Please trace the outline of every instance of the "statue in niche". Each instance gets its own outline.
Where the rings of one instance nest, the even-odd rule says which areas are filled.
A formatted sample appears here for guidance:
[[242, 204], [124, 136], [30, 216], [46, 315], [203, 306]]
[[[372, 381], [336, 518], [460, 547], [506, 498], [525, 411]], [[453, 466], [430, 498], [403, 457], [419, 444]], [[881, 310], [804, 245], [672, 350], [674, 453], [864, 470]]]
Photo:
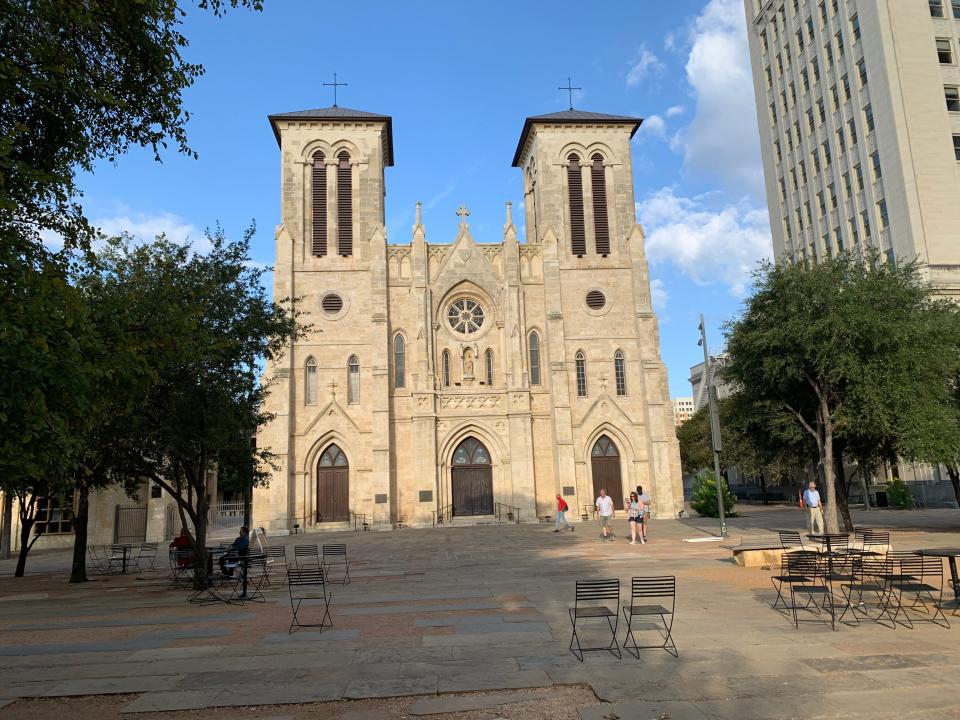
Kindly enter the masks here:
[[474, 377], [474, 365], [472, 349], [468, 348], [464, 351], [463, 362], [463, 372], [465, 384], [470, 384], [469, 381], [472, 381]]

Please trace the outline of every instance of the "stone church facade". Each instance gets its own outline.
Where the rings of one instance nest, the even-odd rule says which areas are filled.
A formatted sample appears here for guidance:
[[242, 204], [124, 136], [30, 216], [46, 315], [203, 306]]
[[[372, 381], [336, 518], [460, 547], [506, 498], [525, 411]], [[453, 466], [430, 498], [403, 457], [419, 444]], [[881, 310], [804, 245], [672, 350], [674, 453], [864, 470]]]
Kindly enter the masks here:
[[385, 168], [394, 165], [391, 117], [335, 107], [270, 116], [281, 152], [282, 220], [276, 231], [275, 298], [298, 297], [312, 331], [264, 371], [270, 388], [266, 409], [276, 416], [258, 436], [258, 445], [274, 452], [278, 466], [268, 486], [254, 490], [254, 522], [270, 531], [344, 529], [357, 520], [379, 527], [518, 519], [524, 523], [554, 513], [556, 494], [563, 494], [577, 518], [602, 486], [622, 505], [623, 493], [640, 484], [652, 495], [655, 517], [675, 517], [683, 505], [679, 452], [650, 289], [642, 228], [636, 223], [630, 145], [641, 119], [570, 110], [526, 119], [512, 164], [522, 172], [526, 242], [520, 242], [508, 202], [502, 238], [474, 238], [463, 206], [445, 244], [428, 243], [419, 208], [409, 244], [388, 244], [384, 222]]

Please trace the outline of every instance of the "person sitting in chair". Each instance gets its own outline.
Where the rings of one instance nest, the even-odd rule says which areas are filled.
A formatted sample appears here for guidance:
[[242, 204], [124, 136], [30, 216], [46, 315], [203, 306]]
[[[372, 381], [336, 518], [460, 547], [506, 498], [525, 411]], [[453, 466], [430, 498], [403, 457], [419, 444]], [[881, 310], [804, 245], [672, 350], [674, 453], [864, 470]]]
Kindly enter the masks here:
[[248, 555], [249, 545], [249, 528], [241, 525], [238, 537], [232, 543], [228, 551], [219, 558], [218, 562], [222, 573], [227, 576], [232, 576], [236, 563], [234, 562], [228, 567], [228, 560], [234, 560], [238, 557], [242, 557]]

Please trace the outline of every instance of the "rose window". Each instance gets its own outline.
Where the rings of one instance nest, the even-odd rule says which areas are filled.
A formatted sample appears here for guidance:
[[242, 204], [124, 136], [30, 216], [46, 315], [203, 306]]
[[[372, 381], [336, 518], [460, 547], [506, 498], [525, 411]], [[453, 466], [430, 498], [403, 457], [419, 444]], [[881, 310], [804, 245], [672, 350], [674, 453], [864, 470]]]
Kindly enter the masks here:
[[483, 324], [484, 318], [484, 312], [482, 308], [476, 301], [466, 298], [462, 298], [452, 302], [447, 311], [448, 324], [455, 331], [464, 334], [471, 334], [477, 332]]

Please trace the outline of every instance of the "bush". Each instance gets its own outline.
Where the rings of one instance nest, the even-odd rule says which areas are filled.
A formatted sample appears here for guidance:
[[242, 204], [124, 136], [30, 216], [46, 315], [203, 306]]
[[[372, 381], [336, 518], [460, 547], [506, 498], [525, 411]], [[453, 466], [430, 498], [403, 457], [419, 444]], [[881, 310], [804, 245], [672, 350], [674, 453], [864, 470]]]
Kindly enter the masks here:
[[896, 478], [887, 483], [887, 493], [890, 504], [897, 509], [910, 509], [914, 508], [914, 499], [903, 479]]
[[[692, 490], [691, 506], [701, 517], [719, 517], [715, 476], [713, 472], [703, 470], [697, 477]], [[737, 513], [733, 512], [735, 499], [725, 479], [721, 484], [724, 497], [724, 511], [726, 517], [736, 517]]]

